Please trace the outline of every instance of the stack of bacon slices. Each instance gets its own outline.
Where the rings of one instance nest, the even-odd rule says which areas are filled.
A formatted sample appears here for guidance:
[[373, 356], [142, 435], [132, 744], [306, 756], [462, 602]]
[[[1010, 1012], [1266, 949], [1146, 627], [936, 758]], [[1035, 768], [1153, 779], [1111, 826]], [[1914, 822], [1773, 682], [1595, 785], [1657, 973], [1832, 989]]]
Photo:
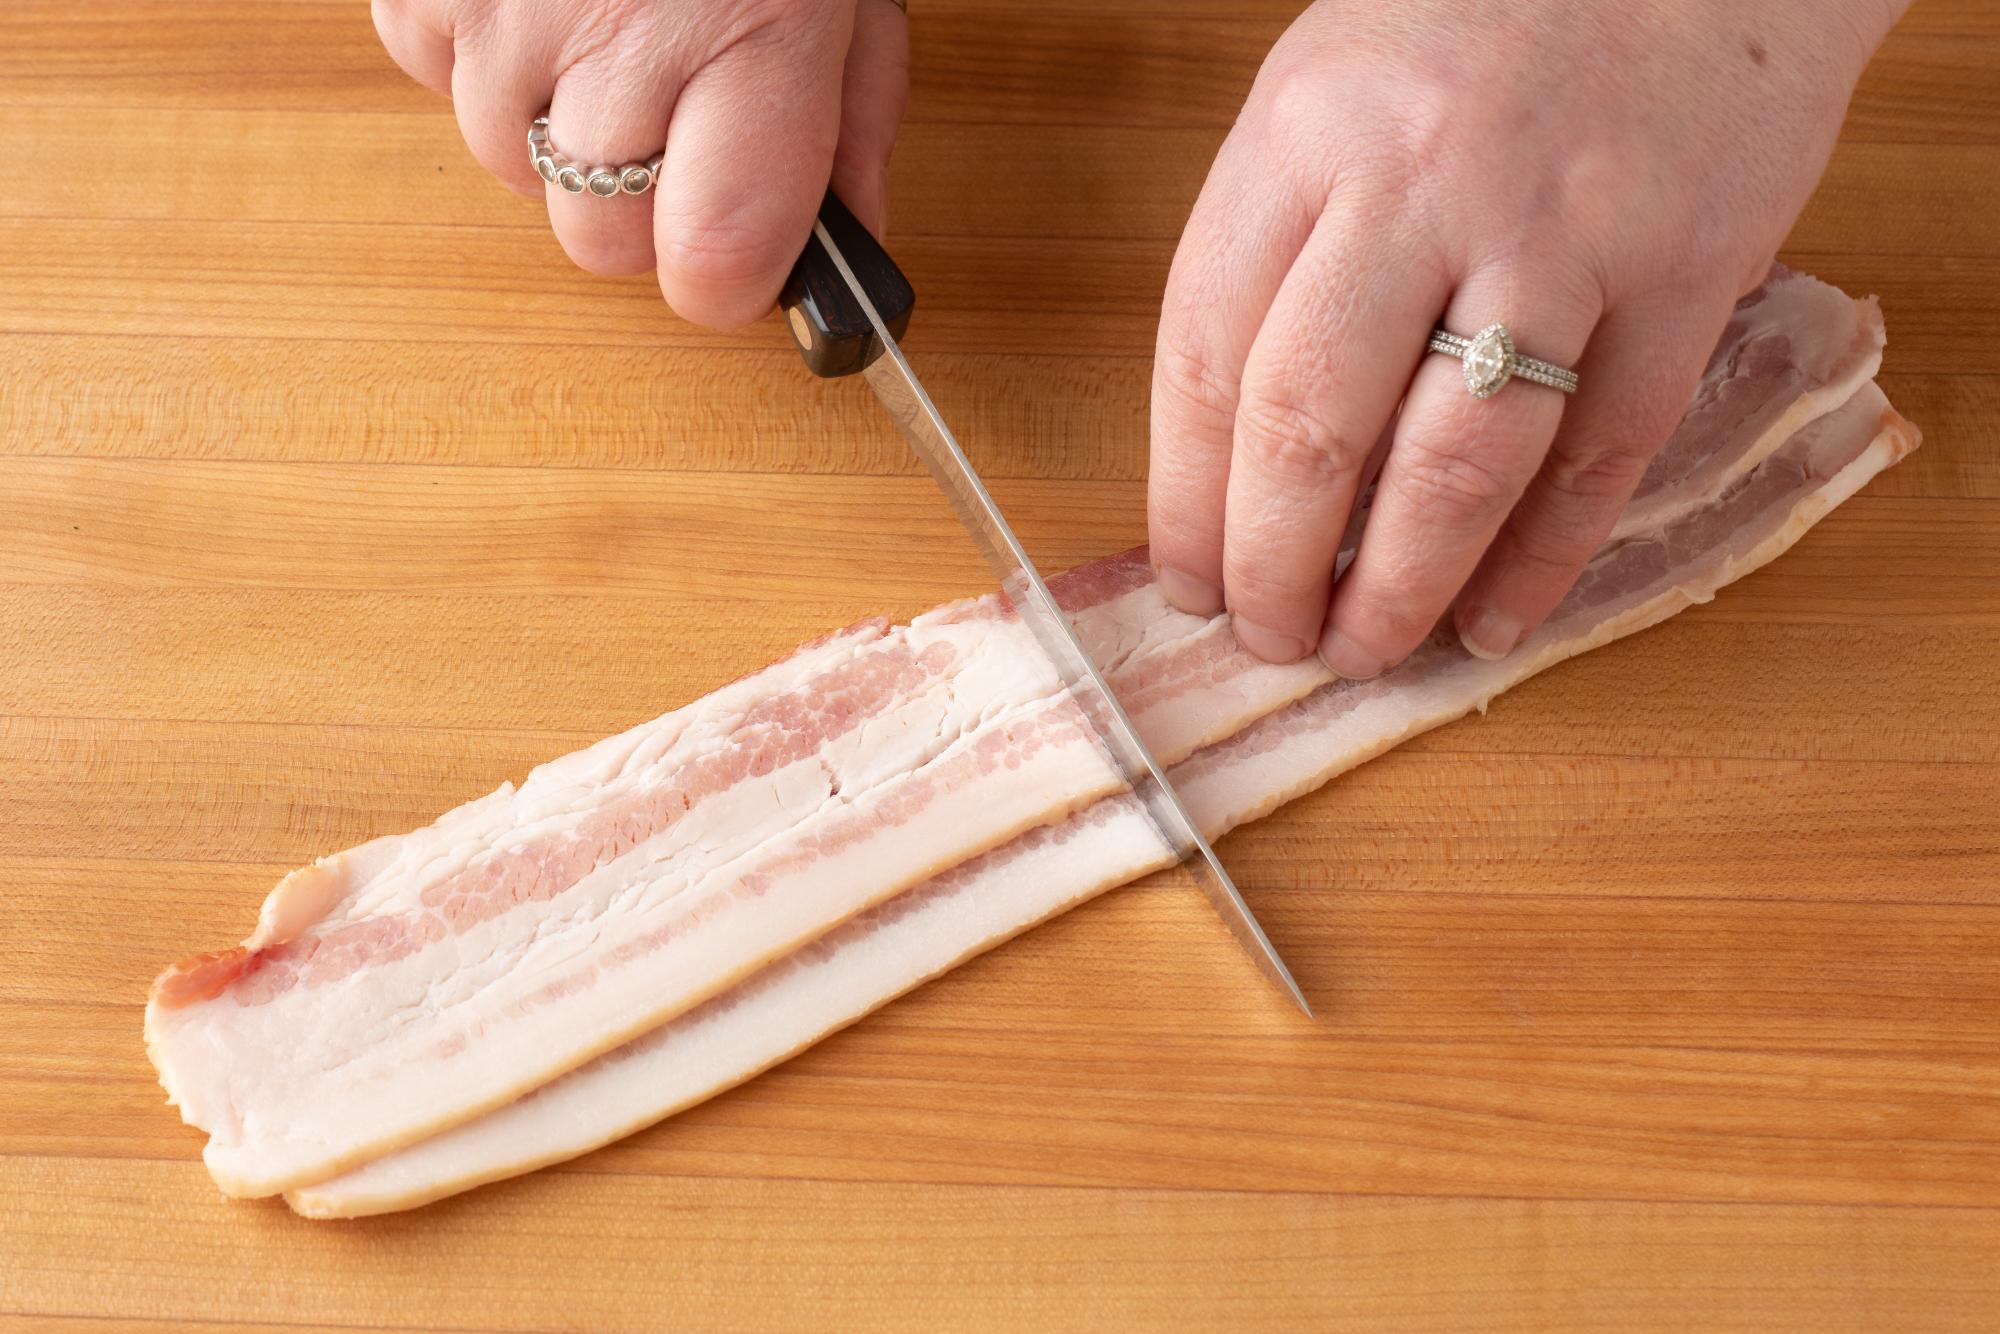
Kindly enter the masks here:
[[[177, 963], [155, 982], [145, 1020], [150, 1055], [183, 1119], [207, 1132], [206, 1165], [229, 1195], [276, 1195], [315, 1218], [403, 1209], [587, 1152], [747, 1079], [972, 955], [1169, 859], [1026, 631], [999, 596], [943, 606], [897, 628], [875, 620], [838, 632], [670, 714], [550, 763], [422, 829], [323, 858], [279, 883], [243, 946]], [[1142, 550], [1106, 558], [1051, 581], [1132, 716], [1211, 836], [1258, 817], [1415, 734], [1465, 714], [1542, 668], [1672, 616], [1769, 560], [1918, 441], [1873, 383], [1884, 339], [1877, 306], [1780, 267], [1738, 307], [1681, 427], [1657, 458], [1614, 535], [1548, 623], [1501, 661], [1477, 660], [1442, 632], [1392, 672], [1366, 683], [1334, 680], [1314, 661], [1277, 668], [1243, 654], [1225, 623], [1174, 612], [1155, 590]]]

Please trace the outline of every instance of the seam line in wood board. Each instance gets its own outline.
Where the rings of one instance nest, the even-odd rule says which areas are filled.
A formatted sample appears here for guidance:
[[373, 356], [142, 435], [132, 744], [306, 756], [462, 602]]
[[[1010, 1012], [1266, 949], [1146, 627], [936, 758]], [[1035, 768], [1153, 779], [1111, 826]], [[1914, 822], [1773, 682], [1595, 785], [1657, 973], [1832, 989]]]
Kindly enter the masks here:
[[[226, 226], [239, 231], [249, 227], [295, 229], [345, 228], [508, 233], [523, 238], [554, 238], [548, 227], [534, 223], [323, 218], [319, 217], [238, 217], [175, 213], [134, 215], [96, 213], [79, 221], [139, 227], [158, 224]], [[904, 230], [896, 232], [898, 243], [910, 240], [948, 244], [1075, 242], [1143, 242], [1164, 244], [1178, 239], [1177, 235], [1151, 232], [973, 233], [936, 233]], [[78, 222], [49, 214], [0, 212], [0, 224], [46, 224], [48, 230], [64, 230]], [[635, 277], [600, 279], [588, 285], [594, 291], [623, 290], [645, 291], [652, 286]], [[579, 271], [573, 264], [556, 264], [551, 256], [550, 270], [565, 274]], [[605, 288], [605, 281], [622, 282], [623, 288]], [[421, 288], [425, 290], [460, 290], [455, 288]], [[1853, 252], [1873, 255], [1876, 251]]]
[[[141, 227], [159, 225], [291, 229], [376, 229], [393, 231], [478, 232], [510, 235], [525, 240], [554, 239], [548, 225], [529, 222], [483, 222], [473, 221], [310, 217], [253, 217], [178, 213], [133, 215], [93, 213], [79, 219], [47, 214], [0, 211], [0, 224], [45, 225], [35, 230], [62, 230], [79, 222]], [[899, 246], [907, 242], [948, 245], [1036, 245], [1145, 243], [1162, 246], [1180, 241], [1181, 233], [1152, 231], [968, 232], [930, 232], [902, 229], [894, 234]], [[1954, 259], [1990, 259], [2000, 254], [2000, 247], [1967, 253], [1907, 252], [1861, 247], [1812, 251], [1818, 255], [1843, 259], [1904, 258], [1947, 262]], [[637, 276], [600, 278], [588, 284], [591, 291], [646, 291], [651, 285]], [[557, 263], [551, 254], [548, 269], [568, 276], [580, 271], [572, 264]], [[416, 287], [423, 291], [458, 291], [460, 287]], [[1987, 146], [2000, 156], [2000, 143]]]
[[[1406, 1098], [1353, 1099], [1357, 1107], [1392, 1113], [1412, 1111], [1444, 1114], [1484, 1129], [1499, 1129], [1504, 1133], [1578, 1131], [1574, 1121], [1558, 1117], [1515, 1117]], [[1728, 1137], [1749, 1147], [1790, 1146], [1805, 1148], [1846, 1145], [1855, 1137], [1796, 1137], [1734, 1133]], [[1056, 1117], [1056, 1121], [1086, 1126], [1109, 1124], [1151, 1132], [1180, 1129], [1174, 1123], [1149, 1121], [1138, 1116]], [[1576, 1167], [1576, 1159], [1555, 1150], [1529, 1150], [1516, 1143], [1508, 1152], [1514, 1160], [1544, 1164], [1553, 1170]], [[1930, 1152], [1962, 1157], [1966, 1149], [1991, 1149], [1989, 1142], [1973, 1140], [1955, 1141], [1911, 1140]], [[1992, 1187], [1991, 1176], [1925, 1178], [1924, 1185], [1949, 1188]], [[1400, 1150], [1412, 1147], [1410, 1142], [1384, 1133], [1365, 1134], [1360, 1141], [1382, 1149]], [[914, 1134], [905, 1127], [898, 1131], [899, 1138], [957, 1144], [966, 1136]], [[1248, 1138], [1279, 1143], [1294, 1142], [1298, 1135], [1290, 1130], [1257, 1131]], [[1825, 1179], [1821, 1174], [1780, 1171], [1765, 1173], [1785, 1182], [1819, 1182]], [[1192, 1155], [1167, 1152], [1151, 1152], [1135, 1156], [1147, 1161], [1182, 1162]], [[830, 1158], [835, 1161], [866, 1162], [871, 1160], [846, 1154], [797, 1154], [805, 1158]], [[786, 1102], [792, 1110], [814, 1111], [819, 1104], [793, 1097]], [[960, 1091], [956, 1086], [940, 1084], [935, 1091], [950, 1093]], [[1637, 1137], [1651, 1145], [1661, 1137], [1642, 1133]], [[873, 1083], [875, 1079], [856, 1079], [855, 1083]], [[1700, 1174], [1703, 1168], [1682, 1169]]]
[[[613, 462], [469, 460], [442, 458], [366, 458], [134, 453], [30, 452], [0, 447], [0, 463], [55, 464], [75, 462], [176, 473], [189, 467], [299, 469], [424, 469], [473, 473], [537, 473], [581, 476], [642, 474], [661, 477], [719, 481], [737, 479], [749, 482], [850, 477], [871, 480], [920, 480], [928, 476], [913, 458], [907, 469], [686, 467]], [[1144, 475], [1017, 472], [981, 468], [982, 477], [1054, 487], [1134, 488], [1146, 482]], [[2000, 495], [1926, 493], [1878, 495], [1866, 488], [1841, 504], [1938, 503], [1989, 505], [2000, 502]], [[42, 586], [14, 584], [0, 578], [0, 586]]]
[[[1186, 1187], [1141, 1183], [1112, 1185], [1035, 1181], [1003, 1182], [914, 1178], [855, 1178], [803, 1175], [760, 1175], [674, 1171], [608, 1171], [580, 1166], [590, 1154], [506, 1180], [527, 1180], [542, 1173], [583, 1178], [710, 1181], [760, 1185], [827, 1186], [859, 1192], [879, 1187], [907, 1190], [938, 1189], [972, 1192], [1041, 1191], [1112, 1196], [1135, 1193], [1205, 1197], [1221, 1200], [1278, 1197], [1330, 1200], [1357, 1199], [1432, 1203], [1609, 1204], [1664, 1210], [1690, 1206], [1755, 1209], [1921, 1210], [1973, 1214], [2000, 1213], [2000, 1204], [1935, 1203], [1919, 1201], [1863, 1201], [1835, 1198], [1746, 1199], [1697, 1195], [1635, 1196], [1626, 1195], [1505, 1193], [1479, 1194], [1351, 1190], [1329, 1191], [1267, 1187]], [[132, 1162], [200, 1168], [201, 1159], [146, 1155], [4, 1152], [0, 1157], [54, 1163]], [[2000, 1287], [2000, 1269], [1995, 1269], [1995, 1284]], [[1947, 1184], [1988, 1184], [1977, 1180]], [[655, 1126], [674, 1124], [671, 1117]]]
[[[361, 346], [407, 346], [485, 347], [494, 345], [484, 340], [457, 341], [446, 339], [402, 337], [357, 337], [303, 333], [268, 334], [191, 332], [139, 333], [121, 331], [83, 332], [61, 330], [0, 328], [0, 336], [24, 339], [122, 341], [144, 344], [217, 341], [256, 343], [349, 343]], [[765, 357], [792, 362], [797, 354], [776, 335], [768, 347], [734, 343], [703, 347], [698, 338], [684, 344], [664, 345], [636, 343], [581, 343], [574, 339], [546, 340], [511, 340], [504, 345], [511, 348], [542, 348], [554, 350], [585, 348], [682, 351], [718, 356]], [[1025, 358], [1074, 361], [1151, 363], [1155, 358], [1149, 353], [1114, 351], [1090, 352], [1038, 351], [1028, 354], [941, 349], [932, 349], [929, 354], [940, 358], [1017, 364]], [[2000, 379], [2000, 371], [1906, 370], [1901, 374], [1957, 378], [1968, 377]], [[919, 345], [910, 350], [924, 356]]]
[[[1236, 122], [1233, 117], [1178, 119], [1167, 121], [1108, 118], [1084, 121], [994, 117], [944, 117], [918, 114], [903, 119], [903, 128], [916, 127], [1074, 131], [1120, 130], [1129, 131], [1199, 131], [1228, 132]], [[357, 115], [452, 120], [448, 106], [442, 113], [390, 106], [348, 108], [283, 104], [178, 103], [165, 109], [177, 114], [316, 116], [347, 119]], [[1938, 138], [1881, 131], [1842, 133], [1834, 151], [1845, 145], [1889, 147], [1983, 149], [2000, 147], [2000, 143], [1990, 138]], [[0, 98], [0, 108], [14, 110], [122, 113], [131, 114], [145, 110], [128, 102], [117, 102]], [[485, 168], [469, 157], [455, 164], [463, 171], [485, 174]], [[1139, 10], [1117, 12], [1132, 17], [1158, 17]], [[1047, 9], [1018, 11], [1045, 18]]]
[[[1885, 1037], [1873, 1048], [1746, 1041], [1733, 1046], [1710, 1043], [1592, 1040], [1536, 1041], [1524, 1039], [1386, 1036], [1364, 1033], [1340, 1036], [1338, 1045], [1350, 1049], [1384, 1048], [1451, 1052], [1462, 1048], [1476, 1052], [1552, 1049], [1618, 1057], [1659, 1053], [1729, 1058], [1790, 1058], [1871, 1062], [1912, 1060], [1907, 1039]], [[874, 1032], [914, 1034], [920, 1039], [974, 1041], [990, 1037], [991, 1030], [936, 1023], [912, 1026], [899, 1023], [894, 1002], [916, 994], [947, 976], [940, 973], [813, 1044], [815, 1048], [867, 1023]], [[0, 997], [0, 1009], [136, 1012], [144, 1008], [143, 996], [129, 1001], [40, 1000]], [[1961, 1062], [1967, 1049], [2000, 1050], [2000, 1036], [1967, 1042], [1956, 1038], [1926, 1040], [1917, 1049], [1916, 1060]], [[1210, 1030], [1208, 1039], [1250, 1052], [1291, 1046], [1300, 1040], [1293, 1036]], [[923, 1080], [884, 1074], [820, 1072], [813, 1079], [859, 1086], [891, 1081], [925, 1087], [956, 1088], [967, 1081]], [[783, 1068], [810, 1048], [805, 1048], [761, 1073], [711, 1095], [718, 1097]], [[1918, 1141], [1992, 1147], [1988, 1139]], [[0, 1158], [41, 1156], [34, 1150], [0, 1151]], [[95, 1083], [126, 1083], [130, 1076], [114, 1075]], [[1093, 1063], [1085, 1060], [1068, 1060], [1060, 1063], [1072, 1068]], [[805, 1098], [797, 1098], [795, 1106], [820, 1105]], [[1408, 1099], [1368, 1099], [1372, 1103], [1404, 1102]], [[1088, 1038], [1071, 1038], [1072, 1045], [1088, 1045]], [[1945, 1049], [1933, 1055], [1927, 1048], [1933, 1044]], [[2000, 1207], [2000, 1184], [1996, 1184], [1996, 1207]], [[975, 1087], [993, 1087], [988, 1082], [972, 1081]], [[144, 1156], [148, 1161], [182, 1161]], [[1005, 1087], [1039, 1089], [1041, 1085]], [[1219, 1094], [1226, 1101], [1239, 1095]], [[70, 1155], [96, 1159], [102, 1155]]]
[[[548, 226], [530, 223], [326, 218], [320, 217], [237, 217], [179, 213], [131, 215], [96, 213], [81, 219], [66, 219], [57, 215], [0, 211], [0, 224], [46, 224], [48, 230], [66, 230], [80, 221], [142, 227], [161, 224], [226, 226], [239, 231], [249, 227], [295, 229], [320, 228], [376, 228], [398, 230], [508, 233], [526, 239], [554, 238]], [[1164, 244], [1178, 240], [1178, 234], [1151, 232], [1098, 232], [1022, 233], [981, 231], [973, 233], [900, 230], [895, 234], [899, 245], [906, 241], [947, 244], [1005, 243], [1010, 244], [1132, 242]], [[590, 290], [646, 290], [654, 284], [642, 283], [637, 275], [625, 278], [599, 279], [590, 284]], [[574, 264], [557, 264], [551, 256], [550, 270], [565, 274], [580, 272]], [[1882, 252], [1864, 251], [1827, 253], [1873, 255]], [[604, 288], [606, 281], [623, 283], [621, 288]], [[424, 290], [461, 290], [456, 288], [420, 288]]]
[[[431, 230], [449, 233], [467, 230], [503, 232], [555, 241], [548, 228], [530, 223], [491, 223], [323, 219], [272, 219], [142, 215], [136, 216], [91, 215], [80, 220], [83, 225], [222, 225], [355, 234]], [[1165, 247], [1179, 239], [1176, 235], [1128, 234], [1109, 235], [944, 233], [898, 232], [896, 239], [953, 244], [1050, 245], [1078, 249], [1108, 249], [1121, 242], [1143, 242]], [[1814, 272], [1813, 259], [1917, 260], [1935, 264], [1987, 261], [2000, 256], [2000, 248], [1965, 252], [1864, 249], [1795, 249], [1781, 245], [1777, 257], [1792, 268]], [[341, 279], [350, 291], [367, 291], [367, 284], [353, 284], [351, 275], [329, 270], [322, 274], [247, 275], [241, 266], [193, 266], [186, 271], [229, 279], [238, 286], [294, 287], [305, 275]], [[642, 296], [666, 306], [643, 275], [624, 278], [598, 278], [584, 283], [584, 292]], [[66, 220], [45, 215], [0, 213], [0, 223], [44, 224], [46, 229], [60, 229]], [[415, 283], [405, 280], [393, 284], [396, 292], [459, 292], [464, 285]], [[507, 294], [522, 290], [541, 291], [543, 286], [524, 289], [486, 284], [477, 289], [486, 294]], [[557, 265], [551, 255], [547, 270], [572, 277], [581, 272], [573, 265]], [[404, 302], [388, 308], [407, 312], [410, 303]], [[101, 275], [106, 271], [93, 266], [87, 271]]]
[[[592, 342], [580, 338], [560, 340], [507, 339], [503, 340], [334, 335], [302, 333], [218, 333], [176, 330], [137, 333], [124, 331], [88, 332], [0, 325], [0, 337], [63, 340], [118, 340], [146, 344], [198, 342], [303, 343], [336, 343], [367, 347], [422, 346], [426, 347], [592, 349], [689, 352], [718, 356], [793, 356], [785, 343], [775, 337], [770, 347], [729, 344], [703, 347], [698, 335], [689, 335], [689, 341], [669, 344], [628, 341]], [[1072, 352], [1056, 348], [1025, 354], [955, 348], [924, 349], [920, 341], [909, 349], [916, 357], [1018, 363], [1023, 356], [1068, 362], [1125, 362], [1151, 364], [1155, 359], [1153, 354], [1113, 350]], [[1990, 368], [1959, 369], [1885, 364], [1878, 375], [1947, 380], [2000, 380], [2000, 373]], [[2000, 250], [1993, 255], [1975, 258], [2000, 258]]]
[[[395, 459], [365, 460], [244, 457], [165, 456], [156, 454], [81, 453], [47, 454], [0, 451], [0, 462], [60, 462], [70, 460], [111, 465], [153, 466], [171, 472], [192, 465], [208, 467], [244, 466], [298, 468], [419, 468], [507, 472], [534, 471], [539, 473], [619, 475], [637, 473], [674, 478], [772, 480], [839, 477], [876, 480], [929, 478], [914, 457], [908, 470], [734, 468], [694, 468], [611, 463], [461, 462], [437, 459]], [[982, 469], [982, 477], [1057, 485], [1137, 486], [1144, 477], [1084, 475], [1009, 474]], [[1898, 499], [2000, 500], [2000, 497], [1923, 496], [1894, 498]]]
[[557, 1327], [469, 1325], [439, 1326], [373, 1322], [362, 1324], [276, 1319], [246, 1319], [222, 1316], [167, 1316], [148, 1309], [141, 1314], [90, 1314], [61, 1311], [0, 1310], [0, 1316], [19, 1316], [40, 1321], [88, 1322], [93, 1324], [134, 1323], [147, 1327], [190, 1326], [197, 1328], [276, 1328], [318, 1330], [411, 1331], [415, 1334], [469, 1334], [473, 1331], [504, 1329], [511, 1334], [542, 1334]]
[[[102, 333], [0, 324], [0, 338], [79, 339], [118, 339], [150, 344], [202, 342], [243, 342], [263, 344], [341, 344], [363, 348], [403, 347], [595, 350], [688, 353], [715, 356], [768, 356], [788, 350], [777, 340], [769, 348], [735, 344], [704, 346], [699, 331], [684, 332], [678, 341], [645, 342], [638, 337], [594, 342], [580, 332], [577, 339], [555, 342], [522, 338], [479, 338], [427, 337], [294, 333], [216, 333], [169, 328], [141, 333], [115, 331]], [[1149, 353], [1114, 350], [1070, 350], [1045, 346], [1028, 353], [977, 350], [969, 347], [926, 348], [919, 342], [907, 349], [921, 375], [929, 358], [1016, 363], [1025, 357], [1068, 364], [1151, 363], [1156, 359]], [[1886, 363], [1878, 375], [1949, 381], [2000, 379], [1992, 369], [1905, 365]], [[1907, 354], [1907, 348], [1899, 347], [1890, 355]], [[462, 326], [439, 324], [439, 331]]]
[[[768, 356], [779, 353], [795, 356], [775, 334], [770, 347], [735, 344], [704, 346], [699, 331], [686, 332], [678, 342], [645, 342], [636, 337], [618, 341], [595, 342], [582, 338], [560, 341], [525, 339], [455, 339], [447, 337], [391, 337], [281, 333], [213, 333], [174, 329], [146, 332], [83, 333], [78, 331], [0, 325], [0, 337], [67, 339], [116, 338], [159, 344], [204, 341], [252, 342], [262, 344], [293, 343], [341, 343], [365, 347], [397, 347], [404, 346], [526, 349], [539, 348], [639, 350], [731, 355]], [[920, 359], [931, 356], [1017, 363], [1025, 357], [1070, 362], [1153, 361], [1151, 354], [1119, 351], [1068, 351], [1042, 348], [1026, 354], [958, 348], [924, 348], [919, 344], [907, 349]], [[1939, 371], [1924, 374], [1993, 376], [1993, 371]], [[443, 330], [459, 326], [442, 324], [434, 327]]]

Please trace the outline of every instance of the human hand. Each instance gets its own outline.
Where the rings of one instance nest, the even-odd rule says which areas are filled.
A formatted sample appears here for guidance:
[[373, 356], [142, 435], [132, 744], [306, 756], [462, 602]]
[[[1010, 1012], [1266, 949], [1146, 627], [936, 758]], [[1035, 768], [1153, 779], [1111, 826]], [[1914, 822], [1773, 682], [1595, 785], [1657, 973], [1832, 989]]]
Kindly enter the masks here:
[[[463, 136], [479, 161], [514, 190], [546, 199], [553, 230], [572, 260], [595, 273], [630, 274], [656, 269], [667, 301], [686, 320], [719, 327], [748, 323], [768, 311], [807, 238], [828, 181], [861, 221], [879, 235], [886, 215], [886, 170], [906, 96], [907, 23], [896, 0], [372, 0], [376, 28], [393, 59], [418, 82], [452, 97]], [[545, 183], [530, 164], [526, 133], [546, 108], [552, 145], [577, 162], [612, 165], [645, 160], [665, 148], [659, 182], [649, 193], [598, 198]]]
[[[1737, 296], [1757, 284], [1825, 166], [1858, 73], [1903, 6], [1890, 0], [1780, 0], [1748, 7], [1721, 0], [1509, 0], [1319, 0], [1272, 50], [1195, 206], [1169, 276], [1154, 367], [1149, 515], [1153, 557], [1167, 596], [1184, 610], [1209, 615], [1227, 605], [1244, 646], [1281, 662], [1318, 650], [1335, 673], [1364, 679], [1403, 659], [1454, 605], [1458, 635], [1479, 656], [1504, 655], [1549, 613], [1605, 538], [1653, 454], [1679, 421]], [[1469, 336], [1497, 320], [1508, 324], [1520, 353], [1577, 369], [1582, 387], [1574, 397], [1522, 380], [1481, 401], [1468, 393], [1457, 361], [1423, 351], [1435, 325]], [[1353, 565], [1333, 584], [1336, 552], [1377, 441], [1388, 444], [1372, 506]]]

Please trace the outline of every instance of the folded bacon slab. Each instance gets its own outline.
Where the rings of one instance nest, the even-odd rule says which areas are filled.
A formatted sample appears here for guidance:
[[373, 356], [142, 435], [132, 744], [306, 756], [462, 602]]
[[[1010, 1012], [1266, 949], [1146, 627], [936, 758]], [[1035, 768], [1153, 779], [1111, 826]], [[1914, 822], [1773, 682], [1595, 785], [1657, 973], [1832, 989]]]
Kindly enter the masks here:
[[[1171, 860], [1129, 795], [1110, 796], [1056, 824], [1037, 828], [875, 908], [691, 1013], [491, 1114], [327, 1182], [289, 1192], [293, 1208], [315, 1217], [353, 1216], [406, 1208], [598, 1148], [760, 1072], [935, 975], [1058, 912], [1157, 868]], [[1915, 446], [1917, 435], [1870, 383], [1835, 412], [1812, 423], [1716, 499], [1677, 507], [1665, 529], [1607, 548], [1546, 624], [1511, 655], [1494, 663], [1470, 656], [1450, 635], [1438, 634], [1396, 670], [1366, 684], [1324, 679], [1313, 692], [1174, 766], [1173, 778], [1208, 833], [1218, 835], [1316, 787], [1407, 738], [1480, 708], [1501, 691], [1565, 659], [1670, 616], [1779, 555], [1830, 509]]]
[[[943, 607], [904, 626], [856, 625], [661, 719], [554, 762], [423, 829], [326, 858], [281, 882], [242, 947], [178, 964], [157, 981], [147, 1015], [148, 1047], [183, 1118], [209, 1132], [208, 1167], [231, 1194], [295, 1192], [294, 1203], [316, 1213], [395, 1207], [572, 1153], [742, 1078], [977, 948], [1157, 860], [1157, 846], [1134, 850], [1110, 774], [1031, 640], [997, 597]], [[1286, 777], [1270, 758], [1309, 744], [1293, 732], [1396, 724], [1393, 739], [1478, 704], [1546, 652], [1562, 657], [1682, 606], [1665, 590], [1598, 599], [1588, 625], [1571, 616], [1484, 674], [1442, 640], [1367, 687], [1330, 684], [1315, 663], [1272, 668], [1241, 653], [1224, 623], [1173, 613], [1153, 589], [1142, 559], [1127, 555], [1070, 573], [1057, 589], [1142, 730], [1191, 787], [1223, 792], [1200, 810], [1221, 827], [1271, 806], [1364, 756], [1355, 743]], [[1733, 552], [1752, 515], [1740, 496], [1783, 470], [1773, 448], [1871, 372], [1881, 343], [1874, 312], [1811, 280], [1777, 272], [1730, 325], [1742, 355], [1719, 354], [1695, 406], [1709, 424], [1645, 495], [1656, 515], [1679, 517], [1609, 550], [1576, 596], [1610, 587], [1646, 551]], [[1119, 845], [1103, 875], [1036, 873], [1050, 907], [1002, 894], [957, 937], [942, 964], [912, 944], [904, 966], [857, 983], [846, 963], [884, 921], [936, 921], [922, 905], [946, 900], [940, 874], [998, 848], [962, 873], [981, 884], [1001, 851], [1022, 857], [1040, 838], [1063, 867], [1085, 867], [1092, 848]], [[759, 1019], [787, 976], [842, 978], [839, 997], [813, 998], [804, 1027]], [[762, 1038], [726, 1037], [705, 1067], [687, 1055], [722, 1015], [747, 1015]], [[1776, 372], [1748, 348], [1777, 339], [1809, 364]], [[672, 1043], [672, 1078], [605, 1073], [649, 1070], [650, 1041]], [[1660, 576], [1698, 590], [1712, 571], [1669, 560]], [[1734, 517], [1696, 543], [1689, 505]], [[1831, 474], [1788, 502], [1794, 518], [1834, 488]], [[539, 1114], [572, 1130], [508, 1130]], [[577, 1098], [600, 1108], [590, 1117], [559, 1109]]]
[[[1875, 299], [1855, 300], [1828, 284], [1776, 265], [1762, 284], [1738, 303], [1681, 423], [1655, 456], [1609, 538], [1614, 542], [1664, 525], [1672, 506], [1716, 497], [1810, 421], [1846, 401], [1879, 370], [1886, 335]], [[1747, 449], [1716, 448], [1724, 440], [1748, 441]]]

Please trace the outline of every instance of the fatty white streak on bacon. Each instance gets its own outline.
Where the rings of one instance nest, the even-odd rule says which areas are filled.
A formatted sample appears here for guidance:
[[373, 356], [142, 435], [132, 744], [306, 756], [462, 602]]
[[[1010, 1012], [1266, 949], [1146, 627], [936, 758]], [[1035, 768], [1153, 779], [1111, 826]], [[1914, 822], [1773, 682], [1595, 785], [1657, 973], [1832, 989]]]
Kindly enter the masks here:
[[[1057, 912], [1165, 864], [1164, 848], [1128, 796], [1116, 795], [995, 849], [882, 904], [697, 1010], [498, 1111], [333, 1180], [288, 1193], [293, 1208], [318, 1218], [400, 1210], [589, 1151], [747, 1079], [922, 982]], [[1470, 657], [1450, 635], [1437, 635], [1400, 667], [1373, 682], [1325, 680], [1312, 692], [1175, 766], [1175, 782], [1212, 836], [1255, 818], [1411, 736], [1485, 706], [1496, 694], [1564, 659], [1663, 620], [1779, 555], [1827, 511], [1917, 445], [1917, 435], [1870, 383], [1713, 499], [1690, 490], [1659, 531], [1607, 546], [1548, 622], [1513, 654], [1494, 663]]]
[[[934, 610], [901, 629], [861, 626], [663, 719], [537, 770], [526, 782], [450, 813], [432, 827], [329, 858], [280, 884], [246, 946], [170, 969], [148, 1006], [148, 1047], [183, 1118], [210, 1132], [205, 1161], [226, 1192], [260, 1196], [327, 1177], [481, 1114], [673, 1018], [886, 897], [1122, 786], [1030, 636], [997, 596]], [[1139, 561], [1109, 562], [1058, 581], [1130, 710], [1151, 720], [1161, 755], [1179, 758], [1314, 688], [1316, 667], [1257, 664], [1219, 623], [1165, 610]]]

